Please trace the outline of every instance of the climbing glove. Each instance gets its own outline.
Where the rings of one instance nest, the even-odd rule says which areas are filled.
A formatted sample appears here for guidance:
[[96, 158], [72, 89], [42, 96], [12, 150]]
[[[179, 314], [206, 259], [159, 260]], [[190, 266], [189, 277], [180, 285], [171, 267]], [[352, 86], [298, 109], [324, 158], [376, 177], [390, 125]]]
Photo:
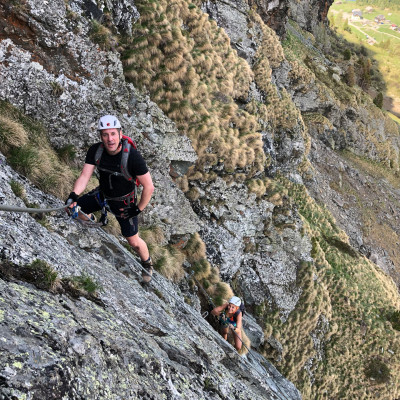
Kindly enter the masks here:
[[65, 204], [69, 206], [71, 204], [75, 202], [77, 202], [77, 201], [79, 197], [75, 192], [71, 192], [68, 197], [68, 198], [65, 202]]
[[125, 208], [121, 214], [121, 217], [126, 219], [127, 218], [131, 218], [136, 216], [141, 213], [141, 211], [138, 207], [137, 205], [132, 205], [131, 207]]

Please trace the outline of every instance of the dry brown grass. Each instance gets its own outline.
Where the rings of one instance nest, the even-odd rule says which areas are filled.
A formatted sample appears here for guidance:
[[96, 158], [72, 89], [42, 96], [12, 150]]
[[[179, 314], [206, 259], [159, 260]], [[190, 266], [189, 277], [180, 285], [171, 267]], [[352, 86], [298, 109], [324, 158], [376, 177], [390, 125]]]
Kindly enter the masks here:
[[[248, 353], [248, 349], [250, 349], [251, 343], [250, 339], [249, 339], [244, 330], [243, 328], [241, 331], [241, 334], [242, 345], [241, 349], [237, 352], [241, 355], [245, 355]], [[230, 343], [233, 347], [235, 343], [234, 340], [234, 335], [233, 333], [229, 331], [228, 338], [229, 343]]]
[[0, 149], [7, 158], [13, 168], [27, 177], [42, 190], [64, 199], [70, 191], [74, 180], [74, 174], [70, 167], [64, 162], [59, 157], [50, 144], [45, 129], [36, 121], [28, 117], [7, 102], [0, 102]]
[[14, 147], [20, 147], [28, 143], [28, 134], [21, 123], [9, 117], [0, 114], [0, 151], [4, 154], [9, 153], [10, 149]]
[[206, 248], [205, 244], [198, 233], [196, 231], [191, 237], [187, 243], [184, 249], [186, 255], [189, 262], [193, 263], [201, 260], [202, 259], [206, 258]]
[[183, 266], [186, 257], [183, 252], [167, 244], [164, 234], [161, 228], [157, 226], [140, 228], [140, 236], [146, 243], [149, 249], [152, 260], [156, 270], [172, 281], [179, 282], [184, 276], [185, 272]]
[[[147, 2], [139, 1], [137, 5], [142, 17], [134, 27], [137, 38], [151, 36], [151, 40], [147, 40], [148, 46], [143, 46], [143, 40], [133, 40], [124, 57], [126, 75], [138, 85], [148, 87], [163, 111], [176, 122], [180, 130], [187, 133], [199, 155], [197, 169], [203, 174], [208, 167], [214, 165], [218, 160], [224, 163], [229, 171], [247, 166], [249, 175], [263, 169], [265, 159], [257, 120], [246, 111], [239, 110], [233, 99], [246, 98], [252, 78], [252, 72], [248, 64], [231, 49], [228, 37], [220, 28], [196, 7], [192, 7], [182, 0], [178, 0], [173, 8], [167, 1], [158, 1], [156, 6], [148, 7]], [[158, 57], [157, 68], [146, 64], [150, 52]], [[230, 141], [232, 135], [239, 138], [251, 134], [251, 140]], [[210, 157], [209, 147], [215, 155]], [[222, 97], [214, 95], [221, 92]], [[182, 31], [182, 25], [188, 28]], [[150, 35], [149, 31], [158, 33]]]

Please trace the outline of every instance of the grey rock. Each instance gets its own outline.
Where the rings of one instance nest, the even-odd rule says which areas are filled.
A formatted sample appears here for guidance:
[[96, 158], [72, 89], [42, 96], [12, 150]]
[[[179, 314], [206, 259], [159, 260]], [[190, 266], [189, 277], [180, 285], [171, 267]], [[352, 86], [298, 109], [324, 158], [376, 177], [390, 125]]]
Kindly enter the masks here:
[[258, 324], [255, 319], [254, 317], [247, 313], [246, 312], [243, 318], [243, 327], [247, 335], [251, 342], [251, 346], [256, 349], [263, 345], [265, 339], [264, 338], [264, 334], [262, 328]]
[[[65, 293], [55, 294], [38, 289], [31, 284], [15, 281], [6, 282], [0, 278], [0, 311], [1, 331], [0, 376], [8, 383], [0, 389], [0, 396], [21, 395], [25, 392], [26, 398], [48, 398], [55, 395], [60, 398], [142, 398], [148, 396], [162, 397], [164, 392], [187, 398], [207, 398], [210, 387], [224, 399], [247, 398], [285, 399], [284, 392], [294, 393], [293, 399], [301, 398], [293, 385], [281, 379], [271, 379], [272, 372], [278, 377], [275, 369], [265, 359], [242, 360], [229, 344], [203, 320], [199, 313], [185, 304], [181, 290], [156, 273], [153, 279], [158, 293], [144, 290], [137, 280], [140, 274], [137, 263], [124, 251], [114, 245], [114, 240], [97, 229], [89, 229], [58, 214], [47, 216], [51, 230], [46, 229], [27, 214], [0, 213], [0, 245], [2, 258], [22, 266], [37, 258], [45, 260], [62, 278], [86, 274], [102, 286], [99, 296], [103, 307], [83, 297], [74, 298]], [[25, 185], [27, 196], [35, 197], [41, 206], [60, 204], [59, 200], [43, 194], [11, 170], [1, 156], [0, 187], [0, 198], [9, 203], [20, 204], [9, 186], [10, 178]], [[126, 266], [133, 269], [130, 275], [119, 272]], [[253, 383], [244, 390], [242, 380]]]

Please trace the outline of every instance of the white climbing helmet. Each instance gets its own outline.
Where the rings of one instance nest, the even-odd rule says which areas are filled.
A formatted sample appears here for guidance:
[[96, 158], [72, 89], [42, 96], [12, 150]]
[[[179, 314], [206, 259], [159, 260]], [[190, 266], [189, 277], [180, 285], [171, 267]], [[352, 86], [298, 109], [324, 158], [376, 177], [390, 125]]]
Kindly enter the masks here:
[[121, 128], [120, 122], [119, 121], [115, 116], [111, 115], [105, 115], [100, 118], [98, 122], [98, 130], [102, 130], [114, 128], [118, 129]]
[[230, 303], [238, 307], [240, 307], [241, 303], [241, 299], [239, 297], [235, 296], [234, 296], [229, 300], [229, 304]]

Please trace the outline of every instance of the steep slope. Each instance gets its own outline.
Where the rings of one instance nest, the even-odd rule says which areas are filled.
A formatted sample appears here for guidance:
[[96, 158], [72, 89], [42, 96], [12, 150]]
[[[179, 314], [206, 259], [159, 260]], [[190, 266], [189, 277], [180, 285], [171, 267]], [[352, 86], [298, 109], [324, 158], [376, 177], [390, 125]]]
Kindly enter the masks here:
[[[118, 399], [122, 398], [137, 399], [183, 398], [192, 399], [252, 399], [256, 398], [275, 399], [300, 398], [294, 386], [288, 382], [265, 360], [252, 358], [250, 362], [241, 358], [201, 316], [199, 312], [185, 303], [184, 298], [196, 297], [185, 287], [181, 289], [158, 274], [148, 290], [140, 285], [140, 270], [133, 260], [123, 252], [123, 247], [99, 230], [75, 223], [60, 213], [48, 216], [44, 226], [27, 214], [2, 213], [0, 217], [0, 243], [2, 251], [0, 265], [0, 378], [0, 399]], [[1, 156], [0, 193], [2, 200], [12, 204], [23, 203], [12, 191], [9, 181], [19, 182], [26, 189], [26, 197], [42, 205], [60, 205], [60, 200], [45, 195], [31, 186], [8, 166], [5, 159]], [[91, 294], [73, 284], [80, 277], [101, 289]]]
[[[264, 331], [265, 340], [253, 341], [300, 389], [304, 398], [396, 398], [399, 394], [399, 334], [389, 321], [399, 307], [399, 295], [392, 279], [378, 268], [372, 255], [364, 252], [349, 219], [356, 213], [339, 211], [338, 225], [324, 203], [335, 213], [333, 185], [325, 177], [338, 167], [346, 170], [347, 163], [334, 149], [347, 149], [380, 162], [388, 160], [387, 167], [398, 171], [398, 127], [382, 114], [362, 92], [343, 83], [341, 71], [322, 52], [329, 43], [322, 24], [329, 2], [296, 2], [299, 18], [312, 9], [317, 17], [303, 27], [313, 31], [318, 39], [292, 24], [276, 30], [288, 33], [283, 45], [271, 27], [275, 10], [279, 10], [277, 21], [285, 20], [285, 2], [197, 2], [133, 1], [103, 2], [59, 1], [44, 9], [41, 2], [31, 0], [18, 4], [1, 2], [0, 15], [4, 28], [0, 44], [0, 96], [43, 123], [50, 133], [50, 142], [60, 150], [72, 142], [80, 159], [88, 145], [97, 139], [94, 122], [102, 112], [115, 112], [137, 141], [149, 164], [158, 189], [143, 224], [155, 226], [162, 230], [161, 245], [171, 244], [186, 249], [186, 268], [191, 269], [217, 302], [232, 292], [220, 276], [246, 301], [248, 312], [254, 314]], [[207, 250], [208, 261], [190, 247], [198, 231]], [[170, 379], [180, 393], [195, 396], [174, 373]], [[21, 263], [20, 249], [11, 245], [7, 259]], [[256, 384], [252, 397], [274, 395]], [[51, 254], [43, 258], [64, 272]], [[9, 249], [15, 234], [7, 235], [3, 246]], [[90, 250], [95, 243], [82, 238], [82, 245]], [[39, 249], [22, 259], [29, 264]], [[166, 257], [159, 256], [160, 271]], [[179, 264], [178, 278], [185, 276]], [[151, 101], [156, 101], [169, 119]], [[124, 70], [117, 52], [122, 54]], [[222, 390], [217, 396], [229, 396]]]

